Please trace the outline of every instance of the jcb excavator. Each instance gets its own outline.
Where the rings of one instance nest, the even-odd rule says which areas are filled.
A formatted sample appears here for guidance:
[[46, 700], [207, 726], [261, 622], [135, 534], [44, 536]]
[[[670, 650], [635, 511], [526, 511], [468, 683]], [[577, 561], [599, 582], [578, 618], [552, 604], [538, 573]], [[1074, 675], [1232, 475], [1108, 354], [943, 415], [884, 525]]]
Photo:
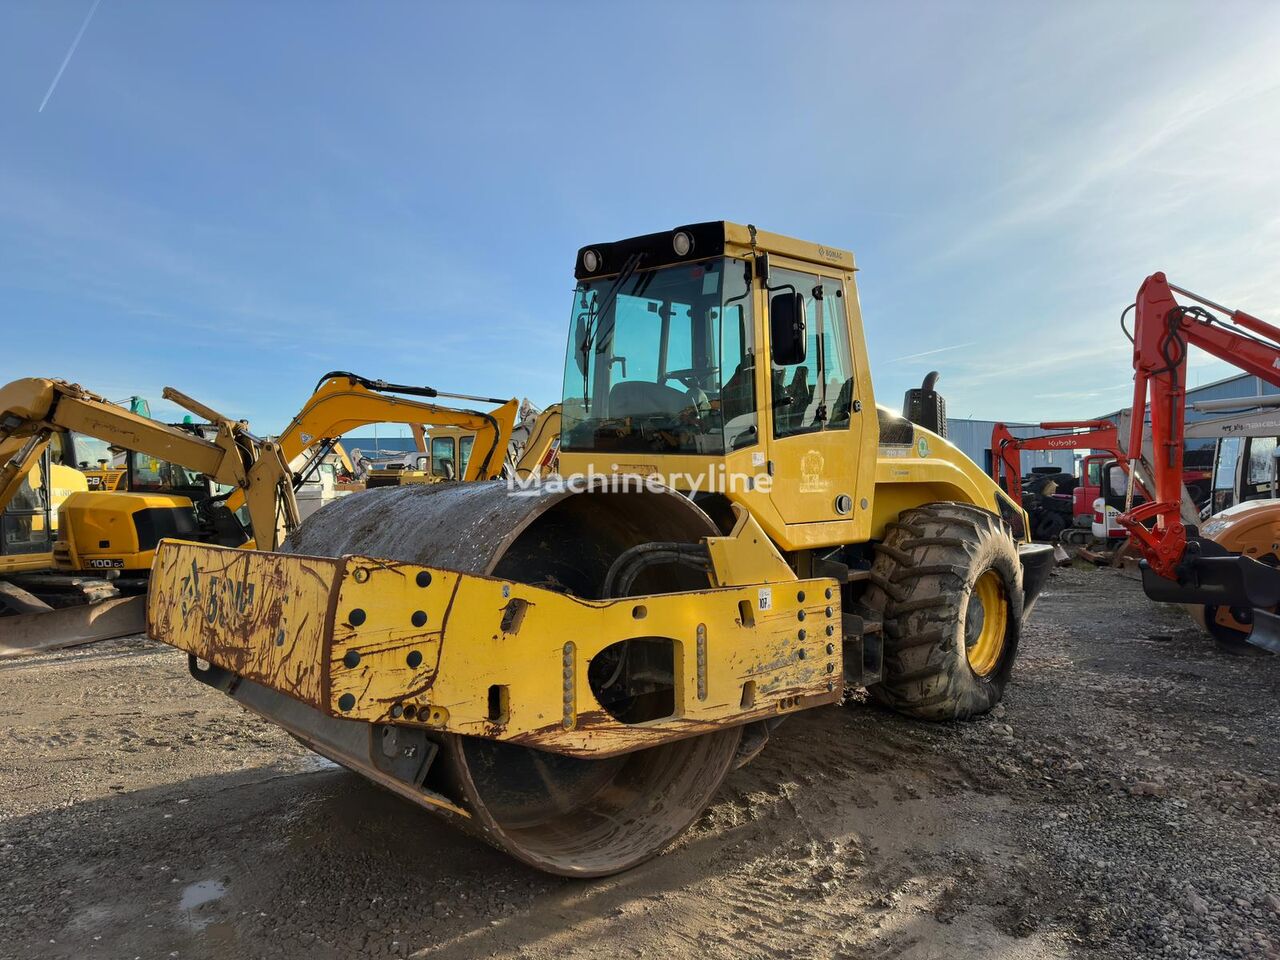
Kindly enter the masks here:
[[789, 714], [842, 700], [846, 686], [867, 687], [876, 700], [909, 715], [934, 720], [973, 717], [999, 703], [1011, 675], [1023, 623], [1052, 566], [1051, 547], [1025, 542], [1025, 515], [979, 467], [922, 422], [941, 424], [941, 398], [922, 389], [915, 423], [875, 406], [851, 253], [729, 223], [709, 222], [583, 248], [577, 253], [557, 478], [515, 487], [501, 481], [388, 487], [337, 500], [317, 513], [275, 552], [165, 541], [153, 567], [147, 622], [151, 635], [188, 653], [193, 675], [286, 729], [305, 744], [543, 870], [574, 876], [613, 874], [657, 854], [700, 814], [729, 770], [752, 759]]
[[[235, 435], [246, 456], [257, 461], [262, 444], [244, 431], [242, 422], [228, 420], [169, 387], [164, 395], [210, 422], [166, 425], [149, 419], [149, 412], [132, 406], [129, 412], [75, 386], [53, 381], [18, 381], [0, 394], [7, 422], [16, 426], [7, 433], [12, 448], [32, 425], [21, 426], [38, 404], [28, 400], [42, 382], [52, 384], [54, 409], [70, 397], [97, 406], [92, 417], [76, 409], [77, 424], [49, 432], [53, 445], [62, 449], [78, 431], [125, 450], [127, 491], [86, 491], [82, 475], [67, 467], [52, 475], [65, 481], [62, 472], [82, 479], [75, 491], [58, 490], [48, 514], [62, 521], [52, 551], [0, 562], [0, 572], [23, 573], [0, 590], [0, 606], [30, 614], [43, 612], [50, 600], [61, 603], [69, 587], [85, 602], [112, 601], [122, 592], [102, 576], [123, 576], [122, 585], [149, 572], [159, 538], [169, 536], [233, 546], [253, 545], [253, 508], [246, 509], [247, 483], [229, 477], [225, 466], [211, 473], [207, 468], [226, 446], [225, 438]], [[327, 374], [273, 446], [287, 463], [307, 455], [297, 473], [284, 472], [294, 492], [306, 483], [345, 432], [375, 422], [405, 422], [421, 432], [423, 424], [444, 424], [464, 429], [479, 441], [479, 454], [466, 479], [492, 479], [500, 474], [517, 407], [516, 401], [492, 401], [500, 405], [490, 412], [459, 410], [413, 400], [392, 393], [484, 400], [335, 372]], [[78, 642], [143, 630], [142, 601], [137, 600], [69, 610], [55, 619], [0, 620], [0, 630], [12, 637], [19, 631], [57, 643]], [[17, 524], [20, 513], [0, 498], [0, 516], [9, 527]], [[29, 484], [29, 480], [13, 494], [24, 517]], [[37, 452], [31, 462], [30, 477], [41, 478]], [[125, 448], [138, 435], [153, 438], [143, 446]], [[297, 505], [291, 496], [292, 518], [287, 529], [297, 525]], [[62, 420], [71, 424], [72, 404], [66, 401]], [[144, 585], [135, 579], [130, 592], [139, 593]], [[127, 429], [121, 428], [120, 414], [127, 414]]]
[[[1144, 280], [1135, 302], [1124, 313], [1134, 312], [1133, 333], [1134, 396], [1130, 417], [1129, 458], [1139, 457], [1143, 449], [1145, 414], [1149, 400], [1154, 500], [1133, 506], [1133, 481], [1128, 485], [1128, 507], [1119, 519], [1142, 554], [1143, 585], [1148, 597], [1161, 601], [1203, 606], [1202, 618], [1267, 651], [1280, 651], [1280, 501], [1269, 499], [1241, 503], [1216, 515], [1197, 529], [1182, 518], [1187, 356], [1193, 345], [1271, 384], [1280, 385], [1280, 328], [1168, 282], [1163, 273], [1155, 273]], [[1175, 293], [1194, 303], [1179, 304]]]
[[[53, 550], [55, 564], [62, 570], [94, 570], [109, 574], [130, 567], [147, 568], [161, 539], [176, 536], [231, 546], [256, 545], [273, 550], [298, 523], [289, 470], [277, 445], [257, 439], [242, 421], [231, 420], [169, 387], [163, 395], [208, 421], [213, 434], [211, 439], [140, 416], [68, 382], [26, 378], [0, 388], [0, 516], [8, 517], [7, 509], [26, 486], [51, 443], [72, 433], [103, 440], [118, 447], [147, 454], [243, 492], [253, 536], [224, 509], [197, 515], [189, 498], [134, 492], [75, 492], [65, 497], [59, 510], [59, 539]], [[57, 637], [64, 645], [142, 630], [142, 598], [116, 596], [91, 605], [70, 606], [53, 612], [40, 590], [65, 586], [66, 575], [31, 574], [19, 579], [11, 577], [0, 595], [0, 609], [17, 615], [0, 617], [0, 635], [11, 650]]]
[[[331, 371], [320, 378], [313, 393], [276, 440], [289, 463], [306, 454], [306, 462], [297, 472], [295, 484], [305, 483], [319, 464], [335, 448], [341, 435], [375, 423], [406, 423], [413, 430], [419, 449], [425, 451], [424, 425], [459, 428], [475, 438], [475, 453], [458, 479], [470, 481], [500, 477], [519, 406], [517, 401], [442, 392], [430, 387], [389, 383], [344, 371]], [[490, 411], [460, 409], [424, 402], [414, 397], [457, 399], [498, 405]], [[238, 510], [242, 502], [242, 493], [233, 493], [227, 500], [228, 509]]]

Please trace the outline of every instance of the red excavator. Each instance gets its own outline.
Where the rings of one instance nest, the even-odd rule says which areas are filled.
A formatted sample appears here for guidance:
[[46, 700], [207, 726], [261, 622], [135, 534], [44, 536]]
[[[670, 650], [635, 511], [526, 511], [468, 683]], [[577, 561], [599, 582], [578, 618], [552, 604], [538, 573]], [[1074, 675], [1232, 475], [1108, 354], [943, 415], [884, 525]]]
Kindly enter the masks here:
[[1051, 432], [1031, 437], [1015, 437], [1004, 423], [995, 423], [992, 434], [992, 477], [1029, 516], [1032, 536], [1040, 540], [1057, 541], [1063, 531], [1079, 523], [1076, 514], [1084, 516], [1083, 525], [1087, 529], [1093, 517], [1093, 497], [1082, 502], [1080, 497], [1068, 498], [1062, 495], [1075, 493], [1075, 477], [1069, 485], [1063, 483], [1058, 474], [1033, 475], [1030, 481], [1023, 480], [1021, 469], [1021, 451], [1026, 450], [1039, 451], [1088, 449], [1101, 451], [1128, 470], [1128, 460], [1121, 448], [1116, 424], [1106, 420], [1052, 421], [1036, 425], [1037, 429]]
[[[1150, 404], [1152, 500], [1135, 506], [1132, 470], [1125, 511], [1120, 518], [1140, 555], [1144, 590], [1152, 599], [1198, 606], [1209, 632], [1226, 643], [1246, 642], [1277, 654], [1280, 649], [1280, 499], [1255, 500], [1232, 507], [1197, 528], [1183, 523], [1181, 508], [1184, 474], [1186, 378], [1188, 351], [1193, 345], [1267, 382], [1280, 386], [1280, 328], [1170, 283], [1162, 272], [1145, 279], [1133, 304], [1125, 310], [1120, 322], [1133, 310], [1133, 349], [1134, 389], [1128, 453], [1131, 462], [1142, 455], [1145, 409]], [[1178, 303], [1175, 293], [1193, 303]]]

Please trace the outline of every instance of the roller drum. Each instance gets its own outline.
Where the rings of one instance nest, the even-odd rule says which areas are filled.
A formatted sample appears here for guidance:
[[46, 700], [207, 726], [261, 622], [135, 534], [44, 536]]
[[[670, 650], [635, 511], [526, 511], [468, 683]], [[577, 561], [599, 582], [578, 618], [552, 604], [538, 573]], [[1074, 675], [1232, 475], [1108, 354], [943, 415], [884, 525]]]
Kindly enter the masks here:
[[[337, 499], [308, 518], [283, 546], [283, 552], [320, 556], [362, 555], [489, 575], [564, 591], [583, 598], [598, 598], [609, 567], [622, 552], [642, 542], [671, 541], [694, 543], [717, 532], [710, 519], [686, 498], [673, 492], [593, 490], [581, 493], [541, 491], [531, 495], [513, 495], [503, 481], [389, 487]], [[602, 760], [584, 760], [507, 743], [446, 733], [430, 734], [441, 750], [433, 766], [433, 786], [471, 816], [456, 820], [519, 859], [543, 870], [570, 876], [600, 876], [626, 869], [654, 856], [677, 837], [707, 806], [731, 766], [742, 731], [732, 728]], [[674, 565], [646, 571], [634, 585], [633, 593], [657, 593], [705, 587], [705, 576]]]

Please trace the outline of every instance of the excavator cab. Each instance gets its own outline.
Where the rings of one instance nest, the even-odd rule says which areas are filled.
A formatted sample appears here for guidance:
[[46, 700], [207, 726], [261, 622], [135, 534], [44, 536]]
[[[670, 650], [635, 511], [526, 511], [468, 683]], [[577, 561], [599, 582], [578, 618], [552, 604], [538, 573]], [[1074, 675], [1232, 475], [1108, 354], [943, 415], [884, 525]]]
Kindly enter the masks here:
[[81, 446], [72, 435], [54, 435], [33, 467], [19, 483], [11, 501], [0, 514], [0, 572], [39, 570], [51, 566], [51, 556], [58, 537], [60, 507], [69, 496], [90, 489], [84, 474], [72, 466]]

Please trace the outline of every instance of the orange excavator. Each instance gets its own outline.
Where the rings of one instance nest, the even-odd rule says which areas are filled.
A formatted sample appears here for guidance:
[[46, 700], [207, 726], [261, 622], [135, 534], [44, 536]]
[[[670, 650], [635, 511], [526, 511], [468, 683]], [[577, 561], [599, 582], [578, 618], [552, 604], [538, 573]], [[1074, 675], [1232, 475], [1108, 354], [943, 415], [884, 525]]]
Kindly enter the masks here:
[[[1280, 654], [1280, 499], [1253, 500], [1228, 509], [1198, 527], [1184, 523], [1181, 511], [1184, 470], [1187, 353], [1194, 346], [1274, 385], [1280, 386], [1280, 329], [1241, 310], [1230, 308], [1168, 282], [1163, 272], [1145, 279], [1134, 303], [1123, 312], [1121, 322], [1133, 311], [1133, 331], [1124, 330], [1133, 344], [1134, 389], [1128, 453], [1131, 462], [1142, 456], [1146, 407], [1150, 406], [1152, 498], [1135, 506], [1134, 473], [1130, 471], [1125, 511], [1120, 518], [1140, 556], [1144, 590], [1153, 600], [1186, 604], [1198, 609], [1209, 632], [1223, 642], [1244, 642]], [[1179, 303], [1175, 293], [1192, 303]]]
[[[1030, 437], [1015, 437], [1005, 423], [995, 423], [991, 442], [992, 458], [991, 475], [1017, 505], [1027, 510], [1032, 527], [1030, 534], [1037, 540], [1056, 541], [1061, 533], [1073, 525], [1073, 512], [1079, 512], [1073, 502], [1062, 501], [1062, 509], [1053, 509], [1054, 505], [1050, 499], [1055, 490], [1036, 490], [1036, 503], [1024, 503], [1021, 463], [1021, 451], [1042, 451], [1088, 449], [1101, 451], [1111, 456], [1127, 471], [1128, 459], [1121, 448], [1117, 426], [1109, 420], [1088, 420], [1084, 421], [1050, 421], [1035, 425], [1036, 429], [1050, 432]], [[1092, 502], [1086, 504], [1088, 518], [1092, 518]]]

